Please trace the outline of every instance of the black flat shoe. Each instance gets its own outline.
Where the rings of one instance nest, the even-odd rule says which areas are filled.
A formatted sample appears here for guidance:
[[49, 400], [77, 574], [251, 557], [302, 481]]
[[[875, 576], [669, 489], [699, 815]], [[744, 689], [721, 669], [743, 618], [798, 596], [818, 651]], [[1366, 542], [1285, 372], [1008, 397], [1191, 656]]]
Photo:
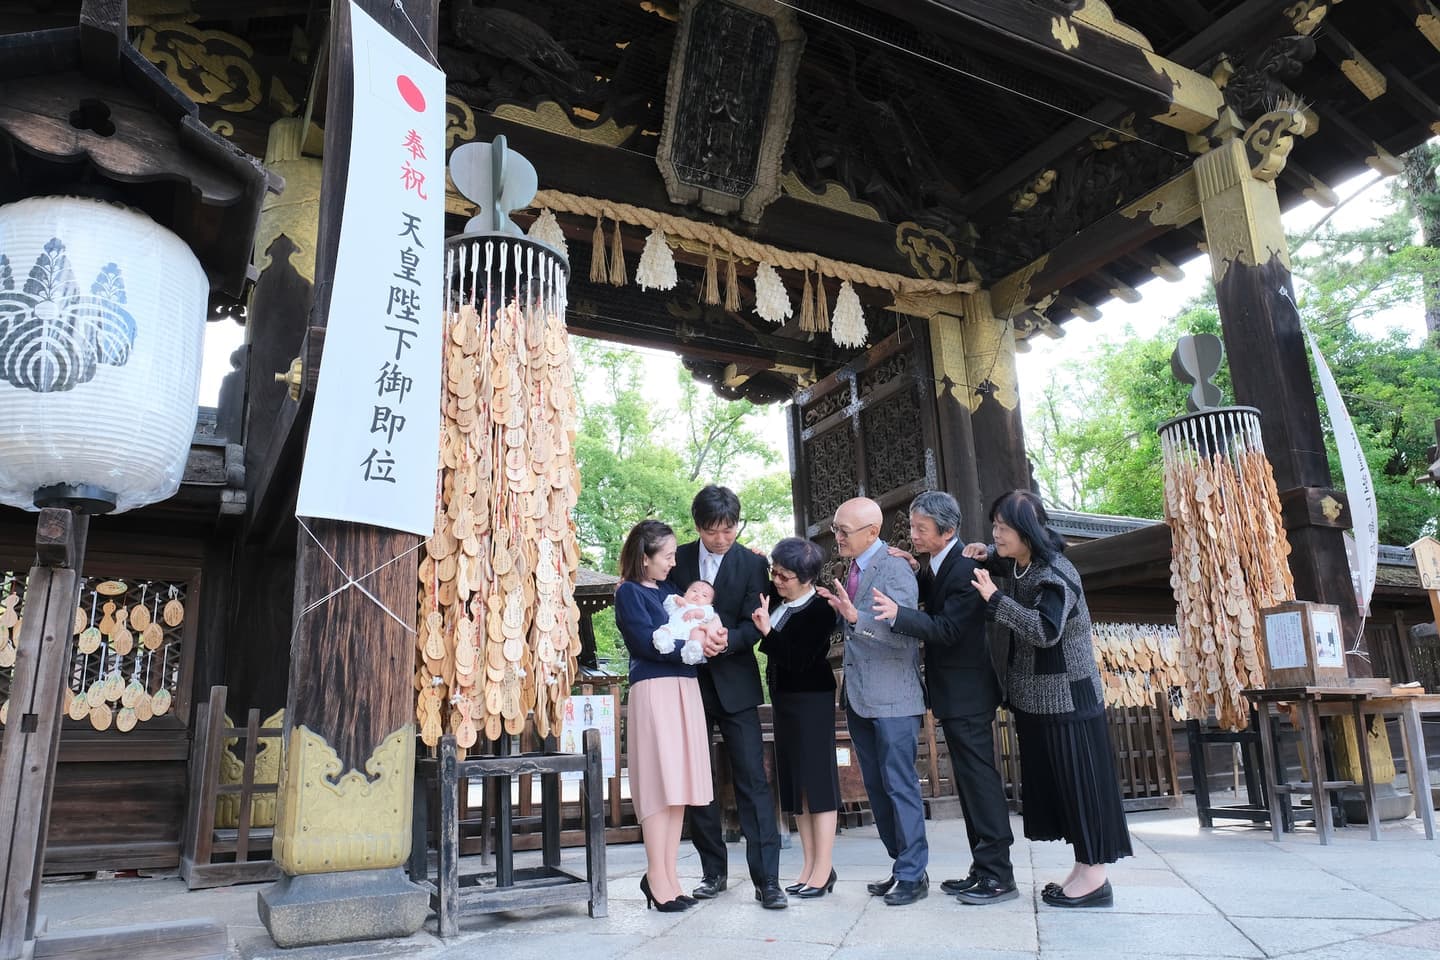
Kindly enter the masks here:
[[833, 891], [836, 882], [838, 878], [833, 868], [825, 885], [821, 887], [804, 886], [798, 891], [796, 891], [796, 896], [805, 899], [813, 899], [821, 897]]
[[955, 894], [957, 900], [965, 904], [980, 905], [1007, 901], [1018, 898], [1018, 891], [1014, 882], [1003, 882], [991, 877], [980, 877], [972, 886]]
[[688, 909], [693, 904], [685, 902], [684, 898], [680, 897], [664, 902], [658, 901], [654, 895], [648, 882], [648, 875], [642, 875], [640, 882], [640, 888], [646, 899], [648, 910], [653, 908], [661, 912], [680, 912]]
[[1042, 892], [1042, 899], [1046, 904], [1057, 907], [1071, 908], [1112, 907], [1114, 902], [1113, 891], [1110, 883], [1107, 879], [1101, 886], [1086, 894], [1073, 897], [1065, 895], [1062, 888], [1054, 891], [1048, 889]]
[[866, 888], [868, 893], [873, 896], [884, 896], [890, 892], [897, 882], [895, 877], [892, 875], [881, 881], [871, 882], [867, 884]]
[[692, 897], [698, 900], [704, 900], [713, 899], [728, 888], [728, 878], [723, 876], [716, 877], [704, 876], [698, 886], [692, 890]]
[[979, 879], [978, 875], [972, 872], [964, 878], [960, 879], [948, 879], [943, 881], [940, 885], [942, 892], [951, 895], [957, 894], [974, 886]]
[[928, 896], [928, 877], [923, 876], [917, 881], [897, 881], [891, 891], [885, 895], [884, 900], [887, 906], [909, 905]]

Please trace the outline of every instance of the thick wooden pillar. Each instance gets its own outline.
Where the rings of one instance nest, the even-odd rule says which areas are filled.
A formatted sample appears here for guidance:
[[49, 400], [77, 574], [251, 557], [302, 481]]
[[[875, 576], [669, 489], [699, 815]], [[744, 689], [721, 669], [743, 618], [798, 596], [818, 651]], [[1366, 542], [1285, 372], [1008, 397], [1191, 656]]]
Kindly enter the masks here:
[[[404, 878], [401, 868], [409, 853], [414, 762], [413, 635], [381, 606], [413, 625], [418, 557], [416, 536], [353, 523], [315, 521], [297, 532], [293, 635], [287, 708], [287, 750], [280, 788], [274, 854], [285, 875], [260, 897], [260, 915], [275, 942], [283, 946], [404, 936], [418, 930], [428, 912], [428, 894]], [[348, 3], [335, 0], [332, 9], [323, 170], [316, 244], [314, 327], [326, 324], [346, 187], [353, 105], [351, 30]], [[359, 7], [422, 56], [436, 45], [438, 0], [360, 0]], [[366, 592], [346, 586], [347, 575], [358, 578], [384, 567], [362, 582]]]
[[1007, 321], [994, 315], [989, 291], [961, 296], [964, 306], [963, 334], [968, 402], [973, 433], [981, 521], [980, 538], [989, 541], [989, 524], [985, 514], [996, 497], [1010, 490], [1032, 488], [1030, 464], [1025, 448], [1019, 398], [1013, 329]]
[[962, 519], [960, 534], [966, 542], [988, 539], [988, 526], [984, 521], [975, 450], [975, 439], [970, 405], [975, 393], [969, 384], [961, 316], [944, 312], [931, 315], [927, 321], [931, 350], [938, 436], [941, 455], [940, 487], [955, 497], [961, 507]]
[[[1195, 171], [1236, 402], [1259, 408], [1266, 453], [1272, 463], [1292, 552], [1289, 561], [1298, 597], [1339, 606], [1348, 646], [1354, 644], [1359, 622], [1342, 532], [1352, 524], [1344, 493], [1332, 489], [1318, 407], [1293, 290], [1287, 246], [1272, 180], [1282, 168], [1290, 136], [1304, 129], [1302, 116], [1275, 114], [1255, 124], [1245, 138], [1230, 139], [1195, 160]], [[1371, 676], [1369, 660], [1351, 654], [1346, 662], [1352, 676]]]

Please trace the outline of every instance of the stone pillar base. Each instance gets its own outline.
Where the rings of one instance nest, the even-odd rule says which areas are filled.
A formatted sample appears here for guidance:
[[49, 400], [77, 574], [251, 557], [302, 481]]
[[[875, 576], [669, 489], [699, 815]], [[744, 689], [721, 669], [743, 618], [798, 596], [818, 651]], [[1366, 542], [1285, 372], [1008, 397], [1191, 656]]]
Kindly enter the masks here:
[[283, 875], [278, 882], [258, 894], [258, 915], [277, 946], [291, 947], [411, 936], [421, 928], [430, 911], [428, 891], [410, 882], [399, 867], [389, 869], [303, 875]]

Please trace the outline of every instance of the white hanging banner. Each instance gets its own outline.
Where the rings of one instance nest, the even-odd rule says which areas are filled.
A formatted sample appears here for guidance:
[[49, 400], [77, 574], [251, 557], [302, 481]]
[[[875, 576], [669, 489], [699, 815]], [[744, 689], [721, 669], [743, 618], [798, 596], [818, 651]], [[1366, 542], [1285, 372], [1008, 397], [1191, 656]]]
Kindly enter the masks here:
[[329, 314], [296, 511], [298, 515], [342, 520], [432, 535], [438, 455], [443, 302], [445, 74], [388, 33], [352, 2], [349, 6], [352, 33], [354, 104], [347, 184]]
[[1369, 616], [1369, 602], [1375, 585], [1378, 563], [1378, 509], [1370, 469], [1349, 414], [1329, 367], [1309, 331], [1302, 323], [1302, 328], [1315, 365], [1335, 439], [1351, 514], [1352, 530], [1355, 542], [1357, 585], [1357, 601], [1361, 616]]

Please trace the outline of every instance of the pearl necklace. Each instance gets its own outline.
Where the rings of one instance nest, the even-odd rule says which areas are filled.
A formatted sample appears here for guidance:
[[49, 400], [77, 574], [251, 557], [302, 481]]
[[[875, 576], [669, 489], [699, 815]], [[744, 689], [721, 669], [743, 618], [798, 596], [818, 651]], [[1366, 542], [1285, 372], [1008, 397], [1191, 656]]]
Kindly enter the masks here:
[[1017, 561], [1012, 560], [1012, 571], [1013, 579], [1017, 580], [1022, 579], [1028, 575], [1034, 564], [1033, 557], [1032, 560], [1027, 566], [1023, 572], [1020, 572]]

